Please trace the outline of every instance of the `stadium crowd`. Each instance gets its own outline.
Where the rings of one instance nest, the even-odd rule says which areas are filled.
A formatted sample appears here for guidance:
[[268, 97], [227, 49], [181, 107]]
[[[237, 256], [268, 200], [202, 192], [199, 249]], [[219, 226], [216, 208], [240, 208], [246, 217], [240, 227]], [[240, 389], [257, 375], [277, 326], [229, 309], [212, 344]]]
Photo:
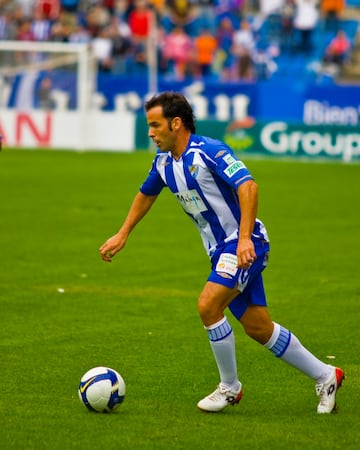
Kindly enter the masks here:
[[[100, 71], [116, 74], [140, 73], [147, 70], [149, 42], [153, 42], [157, 56], [159, 72], [168, 77], [180, 80], [188, 76], [199, 78], [213, 76], [223, 80], [252, 80], [269, 78], [277, 69], [276, 60], [280, 54], [299, 54], [310, 55], [314, 49], [313, 34], [320, 22], [332, 33], [331, 38], [335, 37], [341, 27], [341, 15], [345, 7], [345, 0], [142, 0], [0, 0], [0, 40], [41, 41], [88, 43], [92, 48]], [[350, 46], [343, 46], [344, 54], [334, 59], [336, 64], [343, 64]], [[329, 49], [324, 57], [329, 58]]]

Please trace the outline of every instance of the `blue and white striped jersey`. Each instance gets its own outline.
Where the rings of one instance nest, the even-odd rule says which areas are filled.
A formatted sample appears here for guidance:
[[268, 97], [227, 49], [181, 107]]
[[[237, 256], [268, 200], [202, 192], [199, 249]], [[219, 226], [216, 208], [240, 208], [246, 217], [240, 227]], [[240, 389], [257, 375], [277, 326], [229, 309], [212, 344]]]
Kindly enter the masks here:
[[[174, 159], [170, 152], [161, 152], [157, 153], [148, 176], [140, 188], [141, 192], [146, 195], [158, 195], [166, 185], [173, 192], [184, 210], [191, 218], [199, 229], [204, 246], [209, 256], [213, 254], [216, 248], [224, 243], [238, 238], [239, 224], [241, 213], [236, 189], [243, 183], [253, 179], [245, 165], [236, 157], [231, 149], [223, 142], [206, 137], [192, 134], [190, 138], [187, 148], [179, 160]], [[254, 229], [253, 236], [262, 239], [269, 240], [264, 226], [257, 218]]]

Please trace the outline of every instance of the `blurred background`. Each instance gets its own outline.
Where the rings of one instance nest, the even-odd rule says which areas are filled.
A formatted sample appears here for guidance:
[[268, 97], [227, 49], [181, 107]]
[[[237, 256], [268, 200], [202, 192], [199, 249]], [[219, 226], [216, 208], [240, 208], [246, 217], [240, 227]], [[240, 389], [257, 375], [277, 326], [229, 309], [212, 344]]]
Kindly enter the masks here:
[[[347, 160], [356, 158], [360, 153], [360, 136], [356, 128], [360, 123], [360, 0], [78, 0], [0, 0], [0, 131], [6, 146], [65, 148], [128, 151], [149, 146], [143, 114], [143, 103], [148, 96], [163, 90], [178, 90], [183, 92], [193, 104], [201, 133], [210, 129], [216, 137], [226, 139], [240, 151], [260, 151], [280, 153], [336, 156]], [[300, 144], [294, 143], [293, 133], [301, 133]], [[279, 122], [283, 125], [268, 125]]]

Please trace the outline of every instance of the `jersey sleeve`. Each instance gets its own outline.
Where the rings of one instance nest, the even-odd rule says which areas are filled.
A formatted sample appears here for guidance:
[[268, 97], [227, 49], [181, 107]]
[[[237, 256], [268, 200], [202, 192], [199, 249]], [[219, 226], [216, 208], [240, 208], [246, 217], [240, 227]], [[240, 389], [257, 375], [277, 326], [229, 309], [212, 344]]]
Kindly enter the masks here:
[[140, 187], [140, 192], [146, 195], [152, 196], [155, 195], [159, 195], [161, 191], [166, 185], [160, 175], [157, 169], [158, 155], [154, 160], [151, 168], [147, 177]]
[[206, 157], [208, 160], [206, 163], [211, 170], [215, 172], [218, 176], [235, 189], [245, 182], [253, 179], [253, 178], [246, 166], [234, 153], [227, 145], [218, 141], [218, 144], [210, 147], [206, 153]]

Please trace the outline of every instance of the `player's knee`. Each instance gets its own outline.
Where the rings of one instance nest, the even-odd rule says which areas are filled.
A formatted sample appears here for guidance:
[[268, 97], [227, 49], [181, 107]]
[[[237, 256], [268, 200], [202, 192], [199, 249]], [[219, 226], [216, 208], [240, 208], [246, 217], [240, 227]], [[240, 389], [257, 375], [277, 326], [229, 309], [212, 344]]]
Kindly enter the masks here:
[[198, 300], [198, 311], [200, 316], [203, 320], [209, 318], [207, 317], [211, 314], [212, 310], [211, 306], [209, 302], [206, 298], [202, 297], [201, 296]]
[[222, 315], [222, 310], [215, 305], [208, 297], [204, 296], [200, 296], [198, 302], [198, 311], [204, 325], [210, 325], [216, 322], [221, 319]]
[[262, 344], [264, 344], [270, 340], [273, 331], [273, 327], [272, 322], [266, 323], [268, 322], [264, 323], [256, 323], [243, 325], [246, 333], [249, 337]]

